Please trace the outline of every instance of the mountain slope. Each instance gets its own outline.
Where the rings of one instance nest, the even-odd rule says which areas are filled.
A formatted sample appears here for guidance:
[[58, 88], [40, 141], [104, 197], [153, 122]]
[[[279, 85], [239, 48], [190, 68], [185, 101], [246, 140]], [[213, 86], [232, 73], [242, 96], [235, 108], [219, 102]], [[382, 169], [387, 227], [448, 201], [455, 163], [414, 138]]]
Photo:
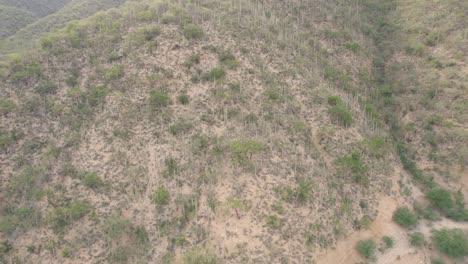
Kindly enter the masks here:
[[126, 2], [126, 0], [110, 0], [96, 1], [92, 0], [80, 1], [76, 0], [74, 1], [70, 1], [62, 8], [47, 16], [41, 18], [26, 26], [17, 32], [15, 35], [1, 41], [0, 42], [0, 49], [1, 53], [9, 53], [24, 49], [30, 49], [34, 47], [35, 41], [44, 34], [53, 30], [63, 27], [68, 22], [73, 20], [85, 18], [94, 14], [97, 12], [106, 10], [112, 8], [117, 7]]
[[13, 7], [8, 6], [0, 5], [0, 23], [2, 26], [0, 29], [0, 38], [3, 38], [12, 34], [21, 28], [30, 23], [36, 19], [35, 15], [27, 11], [23, 10]]
[[53, 13], [61, 8], [72, 0], [0, 0], [0, 5], [8, 6], [13, 7], [27, 11], [33, 14], [38, 17], [42, 17], [47, 15]]
[[[401, 1], [266, 1], [148, 1], [130, 3], [71, 23], [40, 38], [38, 50], [9, 57], [0, 84], [0, 177], [1, 183], [0, 200], [0, 259], [51, 263], [312, 263], [347, 263], [364, 260], [355, 250], [358, 240], [371, 238], [380, 243], [384, 236], [394, 236], [396, 247], [373, 252], [377, 263], [397, 262], [415, 254], [417, 262], [441, 256], [429, 247], [422, 247], [416, 254], [409, 250], [408, 231], [392, 222], [393, 212], [401, 206], [414, 207], [421, 224], [412, 228], [427, 235], [435, 215], [442, 220], [435, 226], [467, 228], [464, 222], [454, 225], [445, 218], [466, 212], [462, 196], [450, 210], [429, 205], [424, 196], [442, 185], [439, 175], [410, 175], [420, 172], [412, 157], [403, 155], [402, 150], [412, 150], [411, 142], [405, 142], [400, 130], [405, 124], [396, 105], [405, 105], [405, 90], [398, 94], [398, 78], [404, 78], [403, 72], [393, 70], [398, 64], [400, 46], [391, 43], [402, 36], [393, 24], [404, 21]], [[336, 245], [344, 252], [329, 250]]]

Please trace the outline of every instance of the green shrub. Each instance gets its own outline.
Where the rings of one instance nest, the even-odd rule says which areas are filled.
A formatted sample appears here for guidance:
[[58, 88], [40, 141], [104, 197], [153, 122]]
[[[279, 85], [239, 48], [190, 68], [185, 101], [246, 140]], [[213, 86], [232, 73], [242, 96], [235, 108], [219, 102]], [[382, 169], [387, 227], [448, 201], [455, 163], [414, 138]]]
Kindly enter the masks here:
[[216, 67], [214, 68], [213, 68], [206, 74], [204, 78], [207, 80], [214, 81], [223, 79], [225, 77], [226, 73], [224, 69], [220, 67]]
[[7, 136], [0, 136], [0, 149], [5, 149], [11, 144], [16, 141], [14, 139], [14, 138]]
[[100, 104], [110, 92], [110, 91], [102, 87], [92, 87], [86, 92], [85, 96], [85, 100], [90, 106], [94, 107]]
[[353, 122], [353, 120], [351, 112], [343, 105], [337, 105], [329, 108], [329, 112], [333, 120], [334, 120], [344, 127], [349, 127]]
[[244, 141], [239, 141], [233, 142], [229, 145], [233, 157], [240, 162], [245, 161], [253, 155], [260, 152], [264, 149], [264, 146], [260, 143], [254, 140], [246, 140]]
[[204, 35], [203, 29], [200, 26], [192, 24], [185, 24], [187, 25], [183, 26], [183, 32], [184, 36], [188, 39], [201, 39]]
[[360, 255], [365, 258], [368, 259], [374, 258], [376, 246], [375, 242], [371, 239], [367, 239], [369, 240], [362, 240], [358, 242], [356, 248]]
[[468, 256], [468, 237], [464, 234], [462, 230], [458, 229], [441, 229], [443, 230], [434, 231], [432, 239], [437, 249], [441, 252], [452, 258], [459, 259]]
[[190, 99], [188, 95], [186, 94], [182, 94], [178, 96], [177, 99], [178, 102], [183, 105], [188, 105], [190, 101]]
[[359, 44], [360, 43], [352, 42], [351, 43], [347, 43], [346, 42], [345, 47], [350, 50], [354, 53], [358, 53], [360, 51], [361, 47]]
[[174, 124], [175, 125], [170, 126], [169, 131], [174, 136], [187, 133], [193, 126], [192, 124], [186, 121], [182, 120], [178, 121]]
[[136, 19], [140, 21], [151, 21], [156, 19], [157, 17], [157, 13], [151, 10], [143, 10], [145, 11], [141, 11], [136, 14]]
[[67, 226], [75, 221], [80, 219], [90, 212], [91, 212], [92, 206], [89, 202], [81, 200], [77, 200], [71, 202], [65, 206], [54, 208], [51, 212], [48, 218], [49, 223], [55, 232], [62, 233]]
[[354, 182], [367, 186], [369, 182], [368, 176], [367, 174], [368, 168], [364, 164], [361, 159], [360, 153], [354, 152], [349, 156], [337, 159], [337, 163], [342, 166], [342, 170], [347, 170], [346, 173], [350, 174]]
[[48, 82], [43, 83], [36, 88], [35, 91], [35, 92], [43, 95], [48, 94], [52, 94], [56, 92], [58, 88], [58, 86], [52, 82], [48, 81]]
[[159, 27], [157, 26], [151, 25], [147, 25], [138, 29], [138, 33], [144, 41], [150, 41], [160, 35], [161, 31]]
[[431, 205], [438, 209], [445, 211], [451, 210], [453, 206], [453, 202], [451, 194], [449, 191], [441, 188], [434, 188], [427, 192], [425, 196], [430, 201]]
[[415, 247], [420, 247], [424, 246], [426, 242], [423, 234], [419, 232], [417, 232], [409, 234], [409, 240], [411, 245]]
[[235, 57], [230, 50], [223, 50], [219, 55], [219, 59], [220, 63], [224, 65], [229, 68], [236, 68], [239, 64]]
[[418, 56], [422, 56], [425, 54], [425, 50], [426, 48], [424, 44], [420, 43], [412, 43], [405, 47], [406, 52], [409, 54]]
[[82, 183], [89, 188], [91, 188], [95, 189], [100, 187], [104, 185], [104, 183], [100, 177], [94, 172], [90, 172], [92, 173], [84, 173], [81, 178]]
[[12, 101], [3, 99], [0, 99], [0, 114], [2, 114], [4, 115], [11, 112], [16, 108], [16, 104]]
[[165, 160], [166, 170], [162, 173], [163, 177], [170, 177], [174, 176], [177, 172], [178, 168], [176, 160], [173, 158], [168, 158], [166, 159]]
[[12, 77], [13, 81], [17, 82], [33, 78], [37, 78], [41, 76], [42, 74], [42, 69], [40, 65], [35, 63], [32, 63], [25, 66], [21, 66], [16, 68], [12, 74]]
[[328, 104], [332, 106], [340, 105], [343, 104], [343, 103], [340, 97], [338, 96], [329, 96], [327, 100]]
[[214, 254], [202, 248], [192, 248], [184, 254], [184, 264], [217, 264], [221, 263], [221, 260]]
[[161, 186], [154, 192], [152, 197], [153, 203], [154, 203], [159, 206], [166, 205], [168, 204], [170, 199], [170, 195], [168, 190], [162, 186]]
[[368, 155], [372, 157], [378, 158], [382, 158], [386, 152], [387, 148], [385, 148], [385, 138], [381, 136], [374, 136], [369, 139], [362, 142], [362, 144], [364, 147]]
[[152, 110], [156, 110], [167, 106], [169, 104], [170, 100], [169, 96], [165, 93], [157, 91], [152, 91], [151, 93], [150, 91], [149, 100], [150, 106]]
[[283, 223], [283, 220], [277, 216], [275, 215], [269, 215], [267, 219], [267, 225], [273, 229], [280, 229]]
[[392, 248], [394, 244], [394, 242], [393, 238], [392, 238], [388, 236], [384, 236], [382, 239], [384, 243], [386, 248]]
[[290, 203], [306, 204], [307, 202], [311, 200], [313, 192], [313, 189], [314, 185], [312, 181], [308, 179], [301, 179], [299, 180], [298, 181], [298, 186], [293, 188], [294, 187], [288, 187], [290, 186], [278, 190], [279, 193], [282, 199]]
[[401, 207], [396, 210], [395, 211], [393, 215], [393, 221], [394, 221], [399, 225], [406, 228], [414, 227], [417, 223], [417, 219], [415, 214], [407, 208], [405, 207]]
[[[136, 259], [146, 255], [149, 244], [148, 234], [144, 226], [140, 225], [136, 226], [128, 220], [117, 215], [112, 215], [104, 221], [102, 229], [110, 249], [109, 254], [109, 263], [142, 263]], [[129, 261], [131, 258], [132, 262]]]
[[439, 259], [432, 259], [431, 262], [431, 264], [445, 264], [445, 262]]
[[106, 81], [110, 81], [119, 79], [123, 77], [125, 72], [124, 71], [124, 66], [122, 65], [115, 65], [108, 69], [105, 74], [105, 79]]
[[188, 59], [184, 62], [184, 66], [188, 67], [189, 68], [193, 67], [192, 66], [200, 63], [200, 56], [197, 54], [194, 54], [190, 55]]

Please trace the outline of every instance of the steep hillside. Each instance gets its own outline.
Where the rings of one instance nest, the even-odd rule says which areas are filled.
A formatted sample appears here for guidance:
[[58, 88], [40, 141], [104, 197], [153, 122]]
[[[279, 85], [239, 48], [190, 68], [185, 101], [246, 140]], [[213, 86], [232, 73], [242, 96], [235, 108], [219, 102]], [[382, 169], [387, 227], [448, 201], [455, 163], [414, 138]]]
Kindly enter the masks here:
[[14, 35], [6, 39], [0, 41], [0, 54], [5, 54], [15, 52], [20, 50], [33, 48], [36, 40], [44, 34], [53, 30], [63, 27], [67, 22], [88, 17], [100, 11], [102, 11], [119, 6], [128, 0], [103, 0], [99, 1], [91, 0], [71, 0], [62, 8], [47, 16], [41, 18], [26, 26], [20, 30]]
[[397, 24], [402, 30], [398, 32], [398, 38], [404, 40], [394, 53], [388, 75], [389, 81], [392, 85], [398, 117], [403, 122], [400, 133], [402, 138], [410, 147], [410, 155], [414, 156], [417, 165], [424, 173], [433, 178], [440, 184], [447, 185], [456, 190], [463, 186], [466, 194], [468, 183], [467, 163], [468, 159], [468, 95], [467, 91], [468, 77], [468, 40], [466, 34], [468, 15], [468, 2], [459, 0], [449, 1], [399, 1]]
[[0, 5], [13, 7], [27, 11], [33, 14], [38, 17], [42, 17], [47, 15], [53, 13], [61, 8], [72, 0], [0, 0]]
[[[467, 218], [463, 194], [467, 189], [448, 191], [440, 174], [431, 175], [421, 167], [427, 150], [418, 146], [425, 138], [412, 139], [405, 133], [408, 122], [414, 122], [414, 129], [424, 129], [409, 111], [402, 111], [422, 90], [410, 96], [399, 84], [407, 81], [402, 60], [407, 61], [411, 70], [428, 69], [417, 76], [423, 77], [443, 69], [432, 68], [406, 49], [404, 39], [413, 40], [413, 31], [400, 30], [411, 24], [405, 0], [333, 1], [249, 1], [164, 1], [147, 0], [132, 2], [65, 25], [70, 13], [80, 18], [110, 7], [118, 2], [90, 1], [90, 12], [64, 8], [53, 15], [63, 17], [26, 38], [34, 39], [53, 28], [58, 29], [41, 37], [35, 50], [8, 56], [8, 62], [1, 66], [0, 101], [0, 262], [60, 263], [356, 263], [364, 261], [379, 263], [429, 263], [439, 257], [450, 263], [463, 263], [468, 255]], [[466, 114], [449, 110], [436, 112], [446, 118], [450, 114], [465, 134]], [[459, 76], [453, 79], [463, 86], [467, 84], [462, 74], [465, 58], [463, 54], [459, 63], [452, 66]], [[455, 33], [445, 42], [447, 51], [460, 43]], [[450, 146], [465, 142], [457, 138], [440, 148], [464, 155]], [[8, 41], [25, 45], [21, 37], [28, 27]], [[425, 114], [419, 107], [412, 112]], [[458, 30], [457, 20], [450, 28]], [[446, 2], [453, 8], [458, 2]], [[461, 87], [458, 96], [466, 96]], [[435, 133], [453, 133], [449, 129]]]
[[8, 6], [0, 5], [0, 24], [2, 25], [0, 28], [0, 39], [11, 35], [19, 29], [34, 21], [36, 19], [35, 15], [25, 10], [20, 9], [13, 7]]

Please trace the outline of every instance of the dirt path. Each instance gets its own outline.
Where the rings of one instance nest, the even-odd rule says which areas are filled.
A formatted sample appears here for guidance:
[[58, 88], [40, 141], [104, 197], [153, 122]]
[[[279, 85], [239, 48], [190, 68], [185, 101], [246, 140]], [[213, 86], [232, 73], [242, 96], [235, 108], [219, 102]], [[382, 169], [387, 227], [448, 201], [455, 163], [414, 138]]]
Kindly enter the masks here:
[[404, 229], [395, 224], [392, 220], [392, 215], [395, 209], [399, 206], [396, 200], [391, 197], [385, 196], [380, 199], [379, 212], [377, 217], [368, 230], [353, 233], [345, 239], [338, 242], [335, 249], [326, 251], [318, 255], [317, 260], [317, 264], [354, 264], [363, 260], [356, 251], [355, 246], [359, 240], [368, 239], [372, 238], [376, 242], [381, 243], [383, 236], [391, 236], [394, 242], [394, 246], [390, 249], [386, 250], [383, 253], [377, 252], [377, 264], [423, 264], [430, 263], [431, 252], [426, 249], [418, 250], [413, 247], [409, 244], [408, 237], [408, 232], [422, 232], [428, 240], [431, 235], [431, 230], [445, 228], [456, 228], [468, 230], [468, 223], [460, 223], [445, 219], [435, 222], [421, 222], [416, 230], [409, 231]]

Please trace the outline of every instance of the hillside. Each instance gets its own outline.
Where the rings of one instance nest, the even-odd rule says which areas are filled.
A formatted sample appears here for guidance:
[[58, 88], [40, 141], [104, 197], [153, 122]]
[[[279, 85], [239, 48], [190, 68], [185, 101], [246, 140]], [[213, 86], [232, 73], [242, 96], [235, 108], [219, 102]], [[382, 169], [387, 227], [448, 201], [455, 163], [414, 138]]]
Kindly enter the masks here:
[[25, 10], [20, 9], [13, 7], [8, 6], [0, 5], [0, 23], [2, 26], [0, 29], [0, 39], [11, 35], [19, 29], [34, 21], [36, 19], [35, 15]]
[[37, 17], [42, 17], [47, 15], [53, 13], [61, 8], [66, 4], [72, 0], [0, 0], [0, 5], [6, 6], [13, 7], [29, 12], [33, 14]]
[[[67, 1], [47, 1], [49, 7], [56, 7], [57, 9], [48, 10], [47, 15], [18, 28], [19, 30], [13, 35], [1, 40], [0, 38], [0, 54], [6, 54], [33, 48], [35, 41], [44, 34], [53, 30], [61, 28], [69, 21], [86, 18], [98, 12], [117, 7], [126, 2], [126, 0], [103, 0], [99, 1], [91, 0], [69, 0]], [[25, 8], [37, 10], [38, 7], [34, 6], [30, 7], [25, 4]], [[58, 2], [63, 2], [64, 6], [59, 8]], [[44, 12], [40, 12], [41, 15]]]
[[23, 28], [4, 42], [4, 53], [30, 48], [27, 52], [5, 55], [6, 63], [0, 65], [0, 262], [53, 263], [364, 263], [465, 263], [468, 259], [468, 226], [466, 162], [467, 121], [466, 108], [466, 7], [464, 1], [386, 0], [236, 1], [97, 1], [75, 1]]

